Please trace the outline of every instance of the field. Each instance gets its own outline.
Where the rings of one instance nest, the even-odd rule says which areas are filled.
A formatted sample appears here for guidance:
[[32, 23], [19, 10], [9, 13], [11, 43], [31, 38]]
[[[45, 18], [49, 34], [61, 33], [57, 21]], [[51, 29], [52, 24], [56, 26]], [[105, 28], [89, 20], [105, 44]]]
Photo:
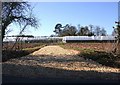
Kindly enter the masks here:
[[73, 49], [77, 50], [81, 52], [81, 53], [78, 55], [87, 59], [91, 59], [97, 62], [107, 66], [116, 67], [120, 68], [120, 58], [118, 55], [117, 57], [113, 56], [110, 52], [114, 49], [114, 43], [66, 43], [68, 44], [59, 45], [66, 49]]
[[[78, 56], [83, 56], [84, 58], [88, 58], [103, 64], [104, 65], [115, 67], [120, 67], [120, 61], [119, 57], [115, 57], [111, 54], [109, 52], [113, 50], [114, 46], [114, 43], [22, 43], [22, 45], [20, 44], [16, 44], [16, 47], [22, 48], [22, 50], [17, 50], [17, 51], [9, 49], [12, 48], [13, 44], [14, 43], [4, 43], [3, 46], [3, 61], [5, 61], [12, 58], [16, 58], [16, 54], [18, 58], [19, 57], [27, 55], [45, 46], [50, 45], [58, 45], [66, 49], [72, 49], [80, 51], [82, 53]], [[9, 54], [9, 58], [8, 56]], [[18, 54], [20, 55], [17, 55]]]
[[[13, 49], [14, 50], [18, 48], [19, 47], [21, 49], [31, 48], [43, 45], [43, 43], [24, 43], [20, 44], [22, 43], [17, 43]], [[12, 46], [13, 48], [14, 43], [10, 42], [12, 43], [3, 43], [3, 48], [1, 49], [6, 50], [11, 50]], [[15, 47], [16, 47], [16, 48], [15, 49]]]
[[112, 43], [50, 43], [46, 44], [36, 43], [25, 43], [24, 47], [22, 50], [18, 51], [3, 50], [3, 61], [4, 59], [3, 66], [3, 74], [7, 74], [16, 76], [29, 77], [51, 78], [55, 78], [78, 79], [88, 79], [107, 80], [119, 80], [120, 75], [120, 57], [118, 56], [116, 57], [109, 53], [112, 48], [113, 48], [114, 44]]
[[[12, 49], [10, 48], [12, 48], [14, 43], [3, 43], [2, 52], [2, 60], [3, 62], [13, 58], [18, 58], [29, 54], [45, 46], [47, 44], [37, 43], [22, 43], [22, 45], [18, 44], [16, 44], [16, 46]], [[19, 50], [18, 48], [19, 46]]]

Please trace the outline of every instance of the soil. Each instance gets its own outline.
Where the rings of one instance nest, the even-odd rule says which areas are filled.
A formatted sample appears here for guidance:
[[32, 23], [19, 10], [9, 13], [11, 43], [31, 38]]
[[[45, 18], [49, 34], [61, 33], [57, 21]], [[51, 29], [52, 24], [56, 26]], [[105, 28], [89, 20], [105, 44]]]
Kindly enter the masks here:
[[77, 55], [78, 54], [81, 52], [74, 50], [63, 49], [62, 47], [55, 45], [51, 45], [53, 46], [47, 46], [42, 48], [37, 51], [34, 52], [29, 55], [21, 57], [22, 58], [10, 59], [10, 60], [3, 63], [2, 64], [2, 68], [3, 74], [15, 75], [16, 76], [33, 77], [39, 77], [56, 78], [71, 78], [76, 79], [74, 78], [87, 79], [100, 79], [107, 80], [105, 79], [116, 80], [120, 80], [120, 69], [116, 68], [115, 68], [104, 66], [96, 62], [89, 59], [84, 59], [84, 58]]

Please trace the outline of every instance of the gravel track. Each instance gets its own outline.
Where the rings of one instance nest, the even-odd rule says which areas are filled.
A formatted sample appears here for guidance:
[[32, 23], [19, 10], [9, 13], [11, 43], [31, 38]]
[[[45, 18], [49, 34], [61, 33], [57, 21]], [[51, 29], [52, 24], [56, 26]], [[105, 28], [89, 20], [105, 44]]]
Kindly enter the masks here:
[[52, 46], [48, 46], [44, 47], [37, 51], [31, 54], [20, 58], [12, 59], [6, 62], [2, 63], [3, 67], [2, 70], [4, 75], [5, 74], [9, 74], [18, 76], [33, 77], [39, 77], [56, 78], [73, 78], [90, 79], [105, 79], [120, 80], [120, 69], [116, 68], [108, 67], [102, 65], [94, 61], [87, 59], [89, 60], [86, 60], [83, 58], [79, 56], [77, 56], [77, 54], [81, 53], [75, 50], [73, 50], [63, 49], [63, 48], [59, 46], [54, 45]]

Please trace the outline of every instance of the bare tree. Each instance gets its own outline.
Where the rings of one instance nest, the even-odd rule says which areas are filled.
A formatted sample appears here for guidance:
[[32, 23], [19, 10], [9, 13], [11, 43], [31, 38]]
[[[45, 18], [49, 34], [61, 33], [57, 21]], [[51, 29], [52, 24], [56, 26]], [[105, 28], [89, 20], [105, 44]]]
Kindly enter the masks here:
[[116, 36], [116, 41], [117, 39], [115, 50], [114, 48], [114, 53], [117, 53], [115, 54], [120, 55], [120, 21], [114, 23], [118, 24], [115, 26], [117, 27], [113, 27], [116, 31], [117, 35]]
[[20, 27], [22, 25], [26, 25], [26, 24], [36, 28], [38, 27], [38, 20], [36, 19], [37, 18], [31, 15], [32, 16], [28, 16], [28, 10], [29, 12], [31, 8], [30, 5], [26, 2], [2, 2], [2, 40], [3, 40], [5, 33], [5, 31], [10, 24], [15, 22], [19, 23]]
[[93, 27], [95, 27], [91, 24], [89, 25], [90, 29], [91, 34], [93, 31]]
[[97, 25], [94, 31], [94, 33], [97, 37], [98, 35], [99, 37], [100, 33], [101, 28], [98, 26]]
[[104, 29], [106, 28], [102, 28], [100, 32], [101, 37], [102, 36], [106, 36], [107, 34], [106, 30]]
[[112, 34], [112, 36], [117, 36], [117, 29], [113, 29]]

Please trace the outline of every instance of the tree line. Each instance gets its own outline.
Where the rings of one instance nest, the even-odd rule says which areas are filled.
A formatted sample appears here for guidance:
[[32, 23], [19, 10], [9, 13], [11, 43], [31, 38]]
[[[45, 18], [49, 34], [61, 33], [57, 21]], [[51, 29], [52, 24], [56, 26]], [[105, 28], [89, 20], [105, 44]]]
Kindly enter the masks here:
[[79, 24], [78, 23], [78, 27], [68, 24], [64, 25], [66, 26], [61, 26], [63, 25], [59, 23], [55, 25], [55, 30], [52, 32], [55, 32], [56, 36], [62, 37], [63, 36], [106, 36], [107, 34], [107, 30], [106, 32], [105, 28], [98, 26], [91, 25], [87, 26], [82, 26]]

